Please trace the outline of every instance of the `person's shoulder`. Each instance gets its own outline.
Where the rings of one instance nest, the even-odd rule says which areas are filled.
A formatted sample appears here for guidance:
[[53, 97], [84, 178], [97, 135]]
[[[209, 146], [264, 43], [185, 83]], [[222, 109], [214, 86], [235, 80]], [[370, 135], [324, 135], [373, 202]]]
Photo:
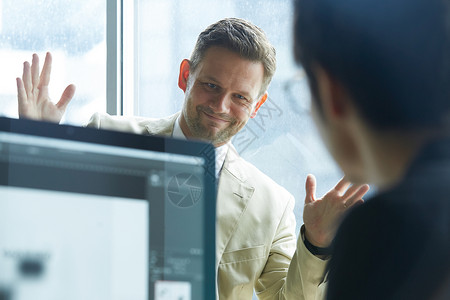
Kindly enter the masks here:
[[348, 226], [352, 226], [357, 223], [357, 224], [371, 226], [380, 226], [384, 223], [388, 224], [394, 220], [405, 219], [405, 212], [410, 210], [414, 211], [418, 208], [413, 208], [418, 204], [411, 201], [409, 196], [397, 190], [387, 192], [378, 194], [368, 199], [362, 204], [350, 210], [345, 217], [343, 223], [343, 227], [349, 222]]
[[361, 205], [352, 209], [344, 219], [339, 231], [346, 232], [352, 232], [357, 235], [365, 234], [382, 235], [387, 236], [393, 234], [394, 237], [401, 238], [404, 233], [409, 235], [426, 234], [438, 229], [442, 223], [450, 224], [450, 201], [447, 200], [450, 191], [450, 187], [444, 188], [448, 191], [443, 194], [443, 190], [439, 190], [419, 184], [415, 185], [410, 182], [403, 182], [394, 188], [376, 195]]
[[[421, 180], [413, 179], [404, 181], [391, 189], [378, 194], [361, 205], [351, 210], [340, 225], [333, 243], [333, 254], [329, 266], [329, 281], [328, 292], [333, 295], [339, 295], [339, 299], [359, 299], [369, 290], [377, 291], [375, 286], [384, 286], [373, 296], [378, 299], [386, 298], [387, 294], [409, 289], [398, 289], [402, 286], [422, 289], [424, 280], [430, 280], [431, 276], [440, 277], [437, 272], [448, 260], [450, 252], [450, 239], [448, 234], [450, 226], [450, 203], [447, 198], [450, 187], [446, 187], [442, 184], [431, 183], [427, 180]], [[414, 277], [423, 283], [417, 285], [410, 283], [407, 279]], [[352, 288], [343, 286], [350, 282]], [[363, 272], [369, 276], [359, 276]], [[397, 297], [406, 299], [410, 297]], [[391, 267], [395, 264], [396, 268]]]
[[106, 113], [100, 113], [96, 112], [91, 118], [86, 126], [95, 128], [99, 129], [103, 129], [128, 132], [139, 134], [153, 134], [154, 130], [156, 132], [154, 134], [159, 134], [165, 130], [171, 131], [174, 122], [178, 114], [175, 114], [165, 118], [153, 118], [130, 116], [116, 116], [110, 115]]

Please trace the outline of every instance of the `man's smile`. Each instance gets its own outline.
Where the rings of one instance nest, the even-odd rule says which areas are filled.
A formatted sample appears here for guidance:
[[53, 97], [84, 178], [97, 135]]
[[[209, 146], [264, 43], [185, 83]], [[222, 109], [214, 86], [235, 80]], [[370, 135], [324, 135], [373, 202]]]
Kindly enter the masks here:
[[228, 123], [231, 122], [222, 118], [219, 118], [211, 114], [204, 111], [204, 110], [200, 111], [210, 120], [214, 122], [222, 124]]

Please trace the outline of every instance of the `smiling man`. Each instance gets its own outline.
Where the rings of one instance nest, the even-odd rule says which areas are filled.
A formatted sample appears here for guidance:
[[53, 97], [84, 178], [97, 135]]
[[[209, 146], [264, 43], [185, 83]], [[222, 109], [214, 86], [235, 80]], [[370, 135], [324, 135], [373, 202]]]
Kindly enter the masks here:
[[[343, 179], [323, 199], [314, 199], [315, 182], [313, 177], [307, 177], [304, 216], [304, 224], [297, 240], [295, 231], [294, 198], [283, 188], [239, 156], [229, 140], [243, 128], [250, 118], [254, 117], [267, 98], [267, 89], [276, 68], [275, 50], [270, 44], [262, 30], [245, 20], [232, 18], [222, 20], [210, 26], [200, 34], [191, 58], [183, 60], [180, 66], [178, 85], [186, 93], [182, 111], [163, 119], [136, 118], [111, 116], [103, 114], [94, 114], [88, 126], [152, 135], [167, 135], [179, 138], [198, 139], [209, 141], [216, 147], [216, 169], [218, 181], [216, 243], [217, 291], [219, 299], [251, 299], [254, 289], [260, 299], [316, 299], [321, 297], [324, 285], [324, 270], [329, 254], [328, 249], [341, 216], [347, 209], [360, 202], [362, 196], [369, 190], [367, 185], [350, 186], [349, 182]], [[38, 57], [34, 54], [32, 66], [25, 62], [23, 79], [17, 79], [20, 116], [59, 122], [74, 92], [74, 86], [68, 86], [61, 99], [56, 105], [50, 102], [47, 92], [50, 77], [51, 57], [48, 53], [40, 78]]]
[[263, 86], [264, 70], [262, 63], [258, 61], [245, 60], [238, 54], [222, 47], [212, 46], [205, 54], [201, 62], [196, 65], [188, 60], [183, 60], [180, 71], [179, 86], [186, 94], [186, 102], [180, 117], [180, 127], [186, 135], [210, 141], [216, 146], [224, 145], [237, 133], [244, 127], [251, 115], [255, 116], [257, 110], [267, 98], [266, 86]]

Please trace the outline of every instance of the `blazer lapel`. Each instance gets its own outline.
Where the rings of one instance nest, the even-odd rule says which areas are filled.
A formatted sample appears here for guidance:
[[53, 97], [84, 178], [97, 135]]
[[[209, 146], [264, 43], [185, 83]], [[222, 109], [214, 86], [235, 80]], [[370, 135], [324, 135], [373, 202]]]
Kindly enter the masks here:
[[[216, 208], [216, 267], [217, 267], [226, 248], [238, 225], [240, 219], [247, 207], [248, 202], [251, 198], [254, 192], [254, 187], [247, 183], [247, 175], [242, 160], [234, 147], [230, 143], [226, 158], [220, 176], [218, 188], [218, 194]], [[172, 135], [175, 122], [181, 112], [175, 114], [164, 119], [159, 119], [156, 121], [151, 120], [148, 124], [145, 125], [150, 135], [164, 135], [168, 136]]]
[[240, 219], [247, 207], [248, 202], [251, 198], [254, 192], [254, 188], [246, 183], [247, 176], [242, 164], [242, 160], [237, 153], [234, 147], [230, 143], [230, 147], [221, 172], [218, 189], [217, 206], [216, 235], [216, 265], [217, 267], [225, 250], [238, 225]]

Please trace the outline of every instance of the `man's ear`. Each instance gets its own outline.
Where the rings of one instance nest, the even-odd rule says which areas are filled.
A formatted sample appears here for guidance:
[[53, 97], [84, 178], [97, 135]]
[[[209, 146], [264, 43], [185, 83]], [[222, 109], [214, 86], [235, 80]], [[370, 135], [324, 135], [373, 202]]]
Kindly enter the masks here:
[[323, 112], [327, 119], [339, 119], [344, 117], [348, 114], [349, 110], [349, 97], [341, 83], [328, 73], [327, 71], [320, 67], [315, 67], [314, 71], [316, 78], [317, 83], [318, 97], [317, 101], [321, 101], [321, 105]]
[[268, 96], [268, 92], [266, 91], [263, 96], [261, 96], [260, 100], [256, 103], [255, 108], [254, 108], [252, 113], [250, 117], [250, 118], [254, 118], [256, 116], [257, 112], [264, 102], [267, 100]]
[[187, 84], [190, 71], [190, 61], [187, 59], [183, 59], [183, 60], [180, 65], [180, 69], [178, 83], [179, 88], [183, 90], [183, 92], [186, 92]]

